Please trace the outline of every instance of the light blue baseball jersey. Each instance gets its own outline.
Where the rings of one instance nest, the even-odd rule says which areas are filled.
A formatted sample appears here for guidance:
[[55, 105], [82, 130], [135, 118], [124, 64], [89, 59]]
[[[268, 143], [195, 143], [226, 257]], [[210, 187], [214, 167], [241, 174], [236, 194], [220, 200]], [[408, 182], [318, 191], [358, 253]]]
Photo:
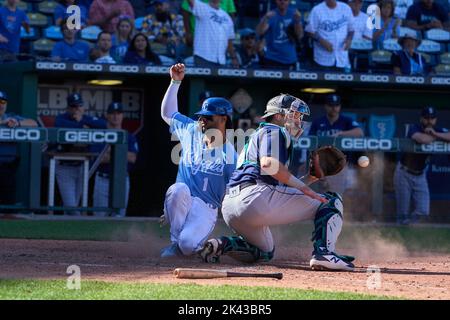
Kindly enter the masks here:
[[196, 122], [190, 118], [176, 112], [172, 118], [170, 132], [176, 135], [180, 141], [182, 148], [181, 157], [176, 181], [186, 184], [189, 188], [192, 196], [202, 199], [203, 201], [216, 207], [220, 207], [224, 196], [227, 184], [236, 166], [237, 156], [236, 152], [233, 146], [228, 142], [221, 148], [208, 149], [204, 141], [204, 135]]

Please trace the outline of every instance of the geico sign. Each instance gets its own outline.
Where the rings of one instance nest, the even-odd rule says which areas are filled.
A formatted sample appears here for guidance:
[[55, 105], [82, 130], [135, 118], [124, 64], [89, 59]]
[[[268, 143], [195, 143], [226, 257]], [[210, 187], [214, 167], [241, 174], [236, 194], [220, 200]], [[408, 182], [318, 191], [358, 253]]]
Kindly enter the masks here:
[[396, 76], [395, 81], [398, 83], [416, 84], [422, 84], [426, 81], [425, 80], [423, 77], [419, 77], [401, 76]]
[[139, 71], [139, 66], [131, 65], [110, 65], [109, 67], [109, 71], [114, 72], [121, 72], [138, 73]]
[[3, 128], [1, 129], [0, 130], [0, 139], [3, 140], [25, 141], [39, 141], [41, 136], [40, 131], [41, 130], [31, 129], [15, 129]]
[[73, 69], [77, 71], [102, 71], [103, 69], [103, 65], [99, 64], [84, 64], [76, 63], [74, 64], [73, 65]]
[[371, 82], [388, 83], [389, 81], [389, 76], [383, 75], [364, 75], [364, 74], [360, 76], [360, 81], [365, 82]]
[[165, 74], [169, 71], [169, 68], [167, 67], [152, 66], [148, 66], [145, 68], [145, 72], [148, 73]]
[[343, 81], [352, 81], [354, 80], [354, 76], [351, 74], [334, 74], [326, 73], [324, 76], [325, 80]]
[[390, 150], [392, 147], [392, 141], [388, 139], [374, 139], [354, 138], [345, 138], [341, 140], [341, 147], [345, 149], [369, 150]]
[[450, 85], [450, 78], [431, 78], [431, 83], [433, 84], [446, 85]]
[[66, 70], [67, 67], [65, 63], [61, 63], [45, 62], [38, 62], [36, 66], [37, 69], [57, 70]]
[[450, 143], [447, 143], [439, 141], [429, 144], [422, 144], [421, 146], [421, 150], [425, 152], [449, 152], [450, 150]]
[[207, 68], [187, 68], [186, 70], [186, 74], [197, 75], [210, 75], [211, 73], [211, 69]]
[[310, 80], [317, 80], [318, 78], [318, 74], [316, 73], [310, 73], [294, 72], [290, 72], [289, 74], [289, 78], [292, 79]]
[[254, 73], [254, 77], [269, 78], [278, 78], [276, 79], [282, 78], [283, 74], [281, 71], [271, 71], [259, 70], [255, 70]]
[[229, 76], [242, 77], [246, 77], [247, 75], [247, 70], [237, 69], [218, 69], [218, 75], [221, 76]]
[[114, 143], [118, 142], [118, 132], [97, 132], [75, 131], [66, 131], [64, 137], [66, 142], [70, 142], [99, 143]]

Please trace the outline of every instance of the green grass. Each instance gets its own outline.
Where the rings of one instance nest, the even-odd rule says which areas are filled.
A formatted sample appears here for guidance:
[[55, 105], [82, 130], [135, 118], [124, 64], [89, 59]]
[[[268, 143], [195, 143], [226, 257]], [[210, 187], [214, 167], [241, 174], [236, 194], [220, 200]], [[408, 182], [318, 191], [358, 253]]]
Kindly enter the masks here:
[[0, 280], [0, 300], [16, 299], [21, 300], [38, 299], [53, 300], [57, 299], [66, 300], [83, 299], [92, 300], [115, 299], [128, 300], [126, 299], [141, 300], [246, 300], [350, 300], [394, 299], [390, 297], [338, 292], [330, 292], [284, 288], [262, 287], [252, 287], [225, 285], [221, 286], [207, 286], [191, 284], [141, 284], [115, 283], [95, 281], [82, 281], [80, 290], [68, 290], [65, 281], [57, 280]]

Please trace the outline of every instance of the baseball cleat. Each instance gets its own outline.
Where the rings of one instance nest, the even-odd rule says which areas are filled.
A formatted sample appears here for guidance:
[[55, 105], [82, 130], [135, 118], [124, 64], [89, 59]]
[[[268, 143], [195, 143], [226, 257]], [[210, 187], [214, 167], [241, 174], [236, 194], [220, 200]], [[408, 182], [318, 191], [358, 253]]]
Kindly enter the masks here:
[[199, 252], [199, 254], [204, 262], [211, 263], [215, 263], [219, 262], [220, 256], [222, 253], [223, 248], [223, 244], [221, 240], [219, 239], [212, 238], [207, 241], [206, 242], [203, 247]]
[[342, 259], [334, 253], [325, 253], [323, 254], [315, 253], [310, 261], [310, 266], [312, 270], [338, 271], [354, 271], [354, 265], [350, 261], [346, 261]]
[[183, 256], [179, 248], [177, 243], [172, 243], [171, 245], [166, 247], [161, 250], [160, 255], [161, 258], [167, 258]]

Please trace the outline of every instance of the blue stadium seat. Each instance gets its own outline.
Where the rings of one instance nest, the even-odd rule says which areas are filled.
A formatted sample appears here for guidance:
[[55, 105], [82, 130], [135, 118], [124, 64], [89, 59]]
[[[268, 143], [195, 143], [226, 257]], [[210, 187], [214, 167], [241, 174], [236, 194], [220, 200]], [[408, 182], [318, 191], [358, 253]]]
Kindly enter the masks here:
[[442, 76], [446, 76], [449, 77], [450, 75], [450, 65], [446, 64], [439, 64], [434, 68], [436, 75]]
[[417, 49], [417, 51], [422, 53], [437, 54], [444, 52], [443, 47], [444, 46], [435, 41], [425, 39], [424, 41], [423, 39], [420, 45]]
[[[32, 11], [32, 6], [30, 4], [23, 1], [19, 1], [17, 4], [17, 8], [21, 9], [22, 10], [27, 12]], [[4, 6], [6, 4], [6, 0], [0, 0], [0, 6]]]
[[444, 53], [439, 56], [439, 63], [444, 64], [450, 64], [450, 53], [448, 52]]
[[400, 29], [399, 36], [400, 37], [404, 36], [406, 34], [411, 34], [415, 33], [420, 40], [421, 36], [421, 33], [411, 28], [402, 26], [402, 27], [398, 28]]
[[33, 27], [30, 27], [30, 31], [31, 32], [27, 33], [24, 27], [22, 25], [21, 29], [20, 36], [22, 40], [31, 41], [37, 40], [39, 37], [40, 36], [37, 28]]
[[438, 60], [436, 56], [437, 55], [432, 55], [424, 53], [421, 53], [426, 63], [427, 64], [431, 66], [435, 66], [436, 65]]
[[425, 36], [425, 40], [426, 39], [439, 42], [446, 42], [450, 41], [450, 32], [440, 29], [431, 29], [424, 32]]
[[89, 41], [96, 41], [99, 33], [103, 30], [97, 26], [89, 26], [81, 30], [81, 39]]
[[50, 25], [48, 17], [40, 13], [28, 13], [27, 15], [29, 19], [30, 23], [30, 26], [37, 27], [46, 27], [49, 25]]
[[395, 115], [375, 115], [373, 114], [369, 116], [368, 125], [369, 136], [373, 138], [380, 139], [390, 139], [394, 137], [396, 132], [396, 120]]
[[383, 41], [383, 49], [387, 51], [397, 51], [402, 50], [402, 49], [399, 43], [398, 45], [398, 40], [393, 38], [391, 38]]
[[44, 29], [44, 36], [49, 39], [54, 40], [61, 40], [63, 39], [63, 35], [59, 26], [51, 26]]
[[135, 29], [140, 31], [141, 30], [142, 30], [143, 21], [145, 20], [145, 17], [139, 17], [135, 19]]
[[51, 15], [53, 15], [55, 10], [58, 5], [58, 2], [54, 1], [44, 1], [38, 4], [38, 11], [44, 14]]
[[392, 73], [393, 68], [391, 62], [392, 52], [387, 51], [383, 50], [377, 50], [369, 53], [369, 67], [373, 72], [380, 73]]
[[32, 47], [33, 50], [36, 55], [50, 56], [52, 50], [55, 43], [54, 41], [45, 38], [41, 38], [41, 39], [34, 41]]

